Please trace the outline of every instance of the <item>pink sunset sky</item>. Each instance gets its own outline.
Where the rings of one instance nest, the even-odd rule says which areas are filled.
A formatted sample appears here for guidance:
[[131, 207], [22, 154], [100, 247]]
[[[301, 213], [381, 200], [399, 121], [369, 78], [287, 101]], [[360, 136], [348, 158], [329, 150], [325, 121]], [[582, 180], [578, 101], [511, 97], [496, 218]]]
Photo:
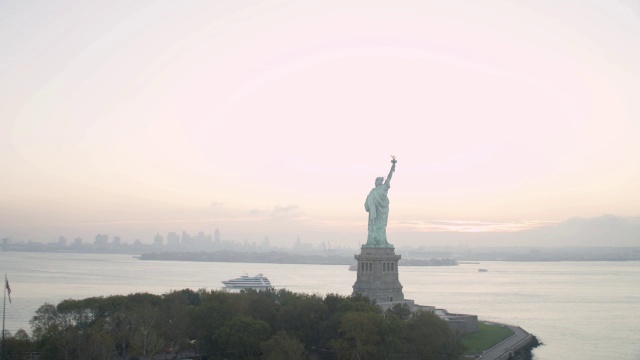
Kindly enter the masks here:
[[297, 239], [350, 245], [367, 240], [364, 201], [377, 176], [387, 176], [392, 154], [399, 159], [390, 189], [389, 241], [402, 246], [405, 232], [419, 245], [421, 234], [436, 231], [519, 231], [557, 223], [573, 217], [595, 217], [605, 214], [640, 217], [640, 4], [635, 1], [229, 1], [13, 1], [0, 2], [0, 202], [0, 236], [18, 240], [51, 241], [59, 236], [92, 238], [97, 232], [149, 241], [157, 233], [219, 231], [229, 239], [258, 241], [268, 235], [274, 244], [288, 245]]

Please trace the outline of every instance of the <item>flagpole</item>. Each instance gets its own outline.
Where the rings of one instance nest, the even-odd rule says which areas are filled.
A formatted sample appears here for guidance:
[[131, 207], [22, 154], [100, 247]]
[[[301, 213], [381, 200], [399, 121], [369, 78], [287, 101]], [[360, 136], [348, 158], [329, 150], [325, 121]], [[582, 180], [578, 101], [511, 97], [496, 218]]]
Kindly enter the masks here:
[[7, 284], [8, 282], [7, 277], [5, 272], [5, 282], [3, 288], [3, 311], [2, 332], [2, 352], [1, 356], [3, 360], [6, 359], [5, 352], [6, 354], [5, 341], [5, 318], [6, 302]]

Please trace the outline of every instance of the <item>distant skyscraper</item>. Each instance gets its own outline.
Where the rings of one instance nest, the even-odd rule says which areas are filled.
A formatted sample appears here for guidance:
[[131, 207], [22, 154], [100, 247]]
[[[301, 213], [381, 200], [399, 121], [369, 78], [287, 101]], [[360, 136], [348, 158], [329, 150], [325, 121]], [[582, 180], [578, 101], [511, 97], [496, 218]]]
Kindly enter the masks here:
[[98, 234], [95, 236], [94, 245], [101, 246], [106, 246], [108, 243], [109, 236], [106, 234]]
[[200, 248], [207, 248], [211, 246], [212, 240], [210, 235], [205, 235], [203, 231], [200, 231], [194, 241], [195, 245]]
[[153, 245], [156, 246], [160, 247], [163, 246], [164, 242], [164, 240], [162, 236], [158, 233], [154, 238]]
[[181, 245], [184, 246], [192, 246], [193, 244], [193, 240], [189, 234], [187, 232], [183, 231], [182, 233], [181, 240]]
[[178, 234], [174, 232], [169, 232], [167, 235], [167, 246], [174, 247], [178, 247], [180, 244], [180, 238]]

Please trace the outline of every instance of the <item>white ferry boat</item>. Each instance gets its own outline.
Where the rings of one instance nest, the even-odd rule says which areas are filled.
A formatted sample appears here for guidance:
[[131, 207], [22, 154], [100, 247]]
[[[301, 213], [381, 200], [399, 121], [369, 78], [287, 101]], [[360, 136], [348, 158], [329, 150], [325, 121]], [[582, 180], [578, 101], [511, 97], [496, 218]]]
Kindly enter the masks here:
[[247, 275], [242, 275], [241, 277], [232, 279], [226, 281], [222, 281], [226, 288], [235, 289], [262, 289], [271, 288], [272, 286], [268, 278], [261, 273], [251, 277]]

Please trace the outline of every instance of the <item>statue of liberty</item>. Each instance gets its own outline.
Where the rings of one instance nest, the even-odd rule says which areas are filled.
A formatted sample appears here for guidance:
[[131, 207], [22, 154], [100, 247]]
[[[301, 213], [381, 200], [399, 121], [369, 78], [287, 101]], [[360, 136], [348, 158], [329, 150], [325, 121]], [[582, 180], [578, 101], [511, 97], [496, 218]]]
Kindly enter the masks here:
[[368, 238], [365, 247], [393, 247], [393, 245], [387, 242], [386, 231], [389, 209], [389, 200], [387, 194], [390, 187], [390, 183], [395, 167], [397, 160], [392, 155], [392, 165], [386, 180], [382, 177], [375, 178], [375, 186], [370, 192], [365, 201], [365, 210], [369, 213], [368, 226]]

